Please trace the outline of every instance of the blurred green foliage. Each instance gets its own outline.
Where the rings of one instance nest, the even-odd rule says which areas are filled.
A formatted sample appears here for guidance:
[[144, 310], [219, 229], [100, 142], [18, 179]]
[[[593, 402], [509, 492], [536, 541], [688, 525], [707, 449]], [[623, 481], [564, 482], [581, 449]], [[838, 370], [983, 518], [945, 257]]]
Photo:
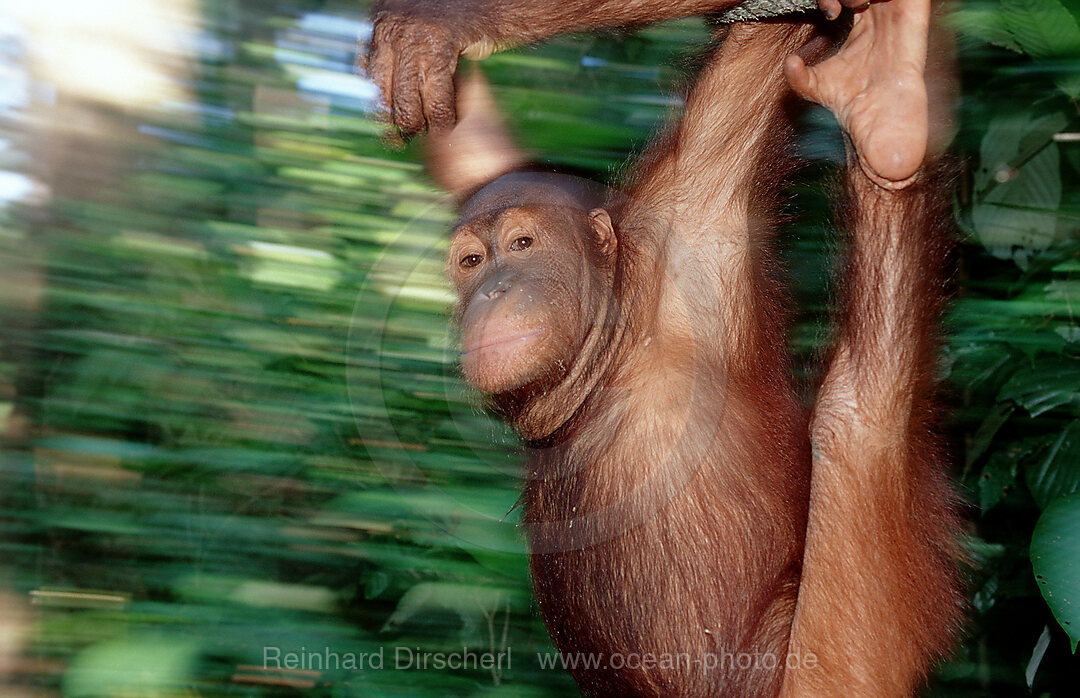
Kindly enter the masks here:
[[[446, 197], [423, 176], [416, 148], [388, 149], [367, 85], [351, 73], [355, 35], [364, 31], [366, 4], [342, 0], [203, 0], [199, 27], [174, 77], [189, 97], [138, 110], [89, 102], [38, 76], [0, 112], [0, 169], [35, 186], [0, 208], [0, 526], [0, 652], [19, 636], [22, 647], [0, 657], [0, 695], [197, 696], [565, 695], [575, 690], [565, 672], [541, 668], [536, 654], [553, 652], [531, 599], [516, 504], [520, 484], [513, 438], [459, 381], [442, 258], [451, 211]], [[1080, 11], [1057, 0], [967, 0], [955, 16], [963, 81], [958, 148], [967, 165], [956, 194], [956, 216], [964, 237], [942, 371], [952, 408], [947, 426], [971, 523], [973, 612], [966, 642], [929, 688], [933, 695], [1011, 695], [1031, 689], [1043, 696], [1075, 693], [1075, 600], [1080, 596], [1076, 534], [1080, 472], [1080, 114]], [[677, 104], [670, 96], [708, 35], [698, 21], [682, 21], [627, 34], [568, 37], [494, 56], [482, 65], [521, 142], [544, 160], [611, 180]], [[839, 140], [828, 116], [812, 110], [799, 148], [812, 163], [796, 183], [785, 252], [801, 306], [793, 336], [807, 385], [826, 330], [831, 231], [823, 185], [838, 157]], [[461, 651], [510, 652], [510, 666], [394, 670], [394, 653]], [[8, 63], [30, 68], [34, 36], [0, 26]], [[305, 666], [268, 669], [264, 660], [304, 652]], [[337, 655], [338, 669], [313, 666]]]

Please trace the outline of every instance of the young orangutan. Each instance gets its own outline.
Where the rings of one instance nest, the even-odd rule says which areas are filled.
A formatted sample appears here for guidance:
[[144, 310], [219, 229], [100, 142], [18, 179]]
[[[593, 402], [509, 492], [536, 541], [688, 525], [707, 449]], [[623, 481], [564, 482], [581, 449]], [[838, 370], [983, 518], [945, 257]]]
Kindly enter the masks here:
[[[652, 145], [621, 192], [610, 194], [564, 176], [519, 169], [524, 159], [498, 127], [489, 99], [475, 82], [462, 90], [462, 119], [455, 130], [453, 75], [459, 53], [571, 30], [717, 11], [735, 2], [658, 0], [390, 2], [377, 5], [370, 69], [406, 133], [432, 128], [433, 171], [464, 201], [449, 253], [449, 273], [460, 295], [464, 375], [522, 435], [528, 457], [525, 520], [532, 549], [532, 578], [543, 617], [561, 653], [591, 653], [598, 665], [571, 670], [583, 691], [594, 695], [765, 696], [890, 696], [911, 694], [950, 646], [960, 615], [957, 530], [933, 422], [934, 327], [942, 298], [941, 270], [950, 218], [938, 157], [947, 132], [945, 118], [929, 119], [926, 83], [929, 0], [892, 0], [860, 11], [840, 52], [817, 65], [828, 46], [811, 23], [735, 24], [701, 72], [676, 128]], [[832, 108], [853, 144], [844, 210], [850, 240], [835, 346], [809, 423], [795, 398], [789, 374], [785, 293], [774, 253], [775, 204], [788, 164], [790, 84], [800, 95]]]

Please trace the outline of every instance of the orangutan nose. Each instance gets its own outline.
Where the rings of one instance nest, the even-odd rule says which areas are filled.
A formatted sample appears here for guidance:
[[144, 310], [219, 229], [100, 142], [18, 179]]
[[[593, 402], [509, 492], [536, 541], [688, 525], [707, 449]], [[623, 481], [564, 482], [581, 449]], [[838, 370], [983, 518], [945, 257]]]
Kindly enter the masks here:
[[489, 300], [493, 300], [512, 288], [512, 283], [507, 277], [499, 276], [489, 281], [480, 291], [483, 296]]

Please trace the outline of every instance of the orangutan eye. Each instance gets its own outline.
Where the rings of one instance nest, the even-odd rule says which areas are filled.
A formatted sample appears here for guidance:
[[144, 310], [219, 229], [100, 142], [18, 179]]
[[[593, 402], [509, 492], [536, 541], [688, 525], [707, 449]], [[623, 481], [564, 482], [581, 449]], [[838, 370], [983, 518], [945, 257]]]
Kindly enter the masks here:
[[520, 236], [512, 242], [509, 249], [512, 251], [521, 251], [529, 248], [533, 243], [533, 238], [526, 236]]
[[484, 258], [482, 255], [474, 253], [467, 255], [460, 260], [460, 266], [467, 268], [472, 268], [477, 266], [482, 262]]

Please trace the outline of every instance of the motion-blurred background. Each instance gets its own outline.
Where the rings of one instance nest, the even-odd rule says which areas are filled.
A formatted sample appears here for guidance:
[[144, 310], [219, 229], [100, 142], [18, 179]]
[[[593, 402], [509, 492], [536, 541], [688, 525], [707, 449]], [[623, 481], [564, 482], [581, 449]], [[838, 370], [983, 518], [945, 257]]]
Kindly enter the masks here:
[[[451, 208], [422, 172], [416, 147], [387, 149], [372, 85], [352, 72], [356, 38], [366, 36], [368, 2], [344, 0], [0, 0], [0, 697], [133, 698], [227, 696], [563, 696], [576, 691], [564, 671], [541, 665], [553, 652], [531, 600], [515, 502], [520, 485], [513, 439], [459, 383], [442, 257]], [[954, 208], [961, 234], [958, 301], [951, 308], [942, 373], [951, 409], [947, 428], [971, 525], [971, 621], [965, 643], [927, 691], [942, 696], [1076, 695], [1079, 665], [1069, 646], [1080, 634], [1080, 403], [1080, 8], [1063, 0], [965, 0], [955, 18], [964, 80], [958, 149], [966, 161]], [[626, 34], [570, 37], [493, 56], [482, 64], [520, 141], [542, 159], [608, 180], [678, 104], [674, 92], [708, 37], [701, 21], [683, 21]], [[813, 356], [825, 337], [832, 238], [823, 188], [841, 147], [829, 117], [811, 111], [800, 148], [812, 162], [795, 187], [785, 250], [802, 309], [793, 338], [811, 385]], [[463, 651], [507, 653], [503, 666], [419, 667], [420, 654]]]

